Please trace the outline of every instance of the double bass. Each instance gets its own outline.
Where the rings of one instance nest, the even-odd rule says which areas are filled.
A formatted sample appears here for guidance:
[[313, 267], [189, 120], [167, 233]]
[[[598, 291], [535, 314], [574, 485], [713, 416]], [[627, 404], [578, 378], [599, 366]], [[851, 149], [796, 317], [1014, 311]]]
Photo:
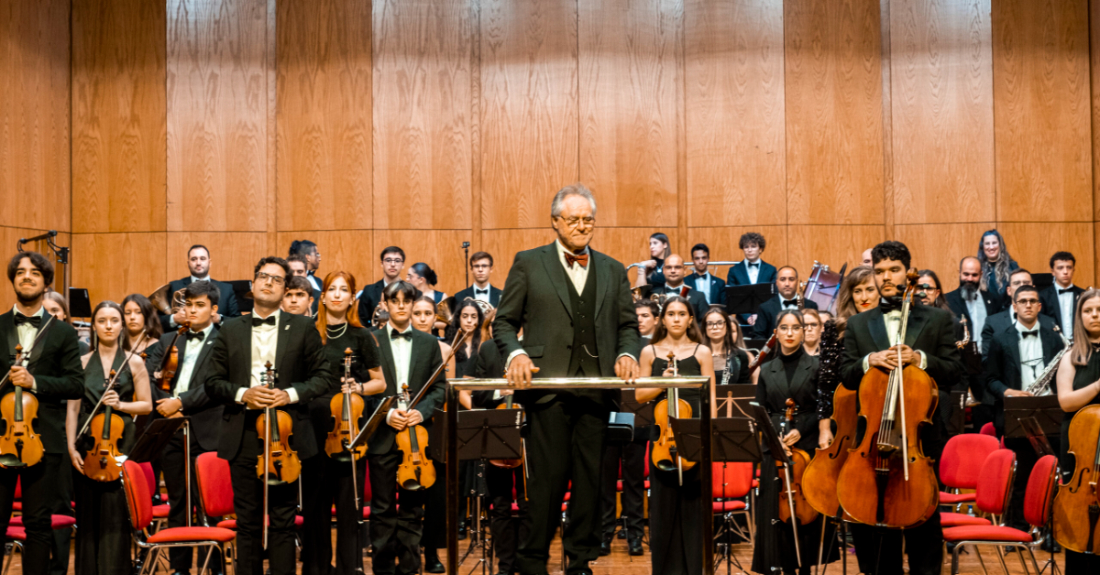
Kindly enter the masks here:
[[[829, 517], [837, 517], [840, 505], [837, 495], [837, 483], [840, 472], [848, 456], [857, 431], [857, 392], [837, 383], [833, 397], [833, 408], [831, 419], [837, 426], [832, 443], [827, 448], [818, 448], [806, 469], [803, 484], [805, 498], [814, 509]], [[834, 375], [839, 366], [840, 352], [835, 322], [830, 321], [825, 324], [822, 341], [820, 377], [823, 382], [834, 382], [839, 379]]]
[[1071, 420], [1068, 432], [1068, 453], [1074, 456], [1076, 465], [1071, 479], [1058, 487], [1053, 506], [1054, 539], [1066, 549], [1084, 554], [1094, 554], [1100, 551], [1100, 491], [1097, 486], [1100, 479], [1100, 405], [1089, 405], [1078, 411]]
[[[301, 474], [301, 463], [297, 453], [290, 445], [289, 441], [293, 431], [293, 420], [287, 412], [270, 407], [265, 407], [262, 414], [257, 418], [256, 429], [263, 442], [263, 453], [257, 457], [257, 476], [263, 479], [263, 498], [264, 516], [262, 538], [262, 547], [267, 550], [270, 506], [269, 501], [269, 486], [295, 482]], [[269, 390], [274, 388], [276, 374], [269, 360], [265, 365], [263, 383]]]
[[[681, 486], [683, 479], [683, 471], [692, 469], [696, 463], [680, 457], [669, 418], [692, 418], [692, 409], [688, 402], [679, 398], [678, 388], [669, 388], [667, 392], [667, 398], [659, 402], [654, 406], [653, 413], [654, 422], [659, 430], [659, 438], [651, 444], [650, 452], [652, 461], [657, 468], [663, 471], [678, 471]], [[673, 377], [678, 377], [678, 371], [677, 362], [674, 351], [670, 350], [668, 357], [668, 362], [673, 371]]]
[[[7, 425], [5, 432], [0, 438], [0, 468], [17, 468], [33, 466], [41, 460], [44, 454], [44, 448], [40, 437], [35, 431], [33, 423], [37, 418], [38, 400], [32, 393], [24, 393], [24, 387], [14, 386], [14, 391], [0, 399], [0, 414]], [[17, 344], [15, 348], [15, 356], [12, 366], [24, 366], [26, 358], [21, 345]]]
[[[930, 459], [923, 455], [918, 432], [922, 424], [930, 424], [938, 399], [938, 389], [935, 382], [926, 372], [915, 365], [903, 366], [900, 347], [896, 347], [898, 367], [888, 372], [878, 368], [867, 370], [859, 386], [860, 417], [866, 422], [863, 440], [849, 455], [838, 478], [838, 502], [854, 520], [864, 524], [892, 528], [909, 528], [923, 523], [937, 510], [939, 496], [939, 485]], [[897, 341], [904, 344], [918, 273], [911, 269], [907, 276], [908, 284], [902, 297], [900, 330]]]

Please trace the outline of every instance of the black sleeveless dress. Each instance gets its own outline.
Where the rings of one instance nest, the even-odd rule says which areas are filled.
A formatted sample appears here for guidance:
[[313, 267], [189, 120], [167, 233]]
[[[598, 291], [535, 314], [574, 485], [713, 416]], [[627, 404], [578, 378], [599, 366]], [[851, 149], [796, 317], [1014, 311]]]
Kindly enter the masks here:
[[[1065, 555], [1065, 575], [1078, 575], [1086, 573], [1094, 574], [1100, 572], [1100, 557], [1066, 550]], [[1073, 382], [1073, 389], [1078, 390], [1088, 386], [1100, 379], [1100, 346], [1093, 346], [1092, 352], [1086, 365], [1076, 367]], [[1066, 478], [1072, 477], [1076, 463], [1075, 458], [1068, 455], [1068, 434], [1071, 420], [1077, 412], [1064, 414], [1061, 433], [1060, 466]], [[1095, 405], [1100, 404], [1100, 395], [1090, 400], [1089, 405]]]

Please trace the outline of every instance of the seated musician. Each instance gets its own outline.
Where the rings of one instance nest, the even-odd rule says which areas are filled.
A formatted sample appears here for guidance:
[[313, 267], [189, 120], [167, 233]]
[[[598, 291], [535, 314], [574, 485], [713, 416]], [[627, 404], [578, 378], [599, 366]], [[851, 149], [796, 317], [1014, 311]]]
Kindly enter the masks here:
[[[775, 287], [777, 294], [761, 305], [752, 328], [754, 337], [761, 339], [766, 339], [771, 337], [776, 326], [776, 319], [780, 312], [787, 309], [798, 310], [800, 297], [798, 293], [799, 275], [797, 270], [791, 266], [782, 266], [777, 272]], [[818, 309], [817, 304], [811, 300], [804, 300], [803, 307], [810, 309]]]
[[[1008, 283], [1005, 302], [1009, 304], [1007, 308], [987, 318], [980, 335], [981, 341], [980, 345], [983, 361], [988, 355], [989, 348], [994, 337], [1002, 332], [1014, 327], [1016, 320], [1016, 309], [1011, 304], [1013, 296], [1016, 290], [1023, 286], [1034, 286], [1033, 279], [1029, 271], [1021, 268], [1011, 272]], [[1053, 318], [1045, 314], [1040, 314], [1038, 320], [1040, 324], [1053, 328], [1056, 324]], [[987, 393], [989, 401], [992, 401], [992, 395]]]
[[312, 309], [315, 301], [312, 295], [312, 290], [307, 279], [301, 276], [296, 276], [290, 275], [287, 280], [285, 293], [279, 309], [287, 313], [312, 317]]
[[[207, 247], [199, 243], [190, 247], [187, 253], [187, 261], [190, 274], [186, 277], [170, 282], [168, 290], [169, 300], [178, 291], [194, 281], [210, 281], [219, 288], [221, 305], [220, 310], [214, 317], [214, 323], [221, 325], [223, 318], [229, 319], [238, 315], [238, 307], [236, 298], [232, 285], [228, 283], [215, 280], [210, 277], [210, 272], [212, 259]], [[164, 333], [179, 327], [186, 318], [186, 312], [181, 309], [170, 315], [162, 315], [160, 319]]]
[[305, 256], [298, 254], [292, 254], [286, 259], [291, 269], [291, 276], [304, 278], [309, 284], [309, 289], [307, 291], [312, 299], [311, 309], [311, 315], [315, 317], [318, 312], [318, 307], [321, 294], [320, 287], [314, 287], [313, 282], [316, 278], [310, 274], [310, 266], [309, 261]]
[[487, 252], [480, 251], [470, 256], [469, 264], [474, 278], [473, 285], [457, 292], [454, 297], [457, 302], [461, 302], [468, 298], [473, 298], [490, 304], [494, 308], [498, 306], [503, 290], [490, 284], [490, 278], [494, 264], [493, 256]]
[[383, 279], [364, 287], [356, 296], [358, 303], [358, 314], [364, 325], [369, 326], [377, 308], [382, 307], [382, 293], [384, 289], [394, 282], [400, 280], [405, 260], [405, 252], [398, 246], [389, 246], [382, 250], [380, 257], [380, 262], [383, 275]]
[[[313, 321], [308, 317], [281, 312], [279, 307], [283, 299], [290, 268], [282, 258], [270, 256], [260, 260], [255, 267], [253, 285], [254, 308], [251, 316], [231, 319], [223, 324], [212, 350], [205, 385], [206, 394], [225, 407], [217, 455], [229, 462], [238, 525], [235, 573], [259, 575], [263, 572], [263, 537], [265, 515], [269, 516], [267, 549], [272, 575], [293, 575], [296, 570], [294, 524], [299, 487], [292, 481], [268, 486], [267, 509], [264, 509], [263, 480], [258, 473], [257, 464], [266, 453], [262, 435], [257, 432], [257, 421], [269, 407], [273, 418], [278, 410], [287, 413], [293, 425], [292, 448], [301, 460], [308, 460], [319, 451], [308, 417], [308, 403], [339, 385], [338, 380], [324, 354], [322, 341]], [[266, 363], [271, 363], [275, 375], [273, 388], [267, 385]]]
[[696, 291], [684, 281], [686, 272], [683, 258], [676, 254], [671, 254], [665, 259], [663, 271], [665, 278], [664, 287], [654, 287], [655, 293], [671, 295], [677, 295], [686, 299], [693, 308], [693, 316], [698, 319], [703, 317], [709, 307], [706, 299], [701, 292]]
[[691, 248], [693, 270], [685, 279], [685, 283], [704, 296], [708, 304], [725, 306], [727, 301], [725, 292], [726, 282], [709, 273], [709, 267], [710, 254], [709, 247], [703, 243], [698, 243]]
[[142, 353], [148, 347], [156, 343], [164, 332], [155, 309], [146, 296], [139, 294], [130, 294], [123, 299], [121, 306], [124, 312], [125, 336], [128, 341], [127, 348], [136, 349], [138, 354]]
[[[949, 312], [934, 307], [915, 305], [910, 309], [905, 341], [899, 341], [902, 299], [911, 258], [908, 248], [900, 242], [888, 241], [876, 245], [872, 250], [875, 283], [881, 298], [878, 307], [848, 318], [845, 334], [841, 376], [844, 386], [857, 391], [865, 375], [870, 369], [892, 370], [897, 367], [899, 350], [904, 365], [915, 365], [926, 371], [935, 381], [949, 381], [963, 369], [955, 340], [953, 317]], [[861, 571], [878, 575], [900, 575], [902, 571], [902, 539], [904, 535], [909, 572], [915, 575], [939, 574], [942, 567], [943, 542], [939, 511], [937, 509], [924, 524], [901, 531], [854, 523], [852, 529], [860, 564], [872, 567]], [[922, 431], [923, 439], [931, 439], [932, 428], [927, 427]]]

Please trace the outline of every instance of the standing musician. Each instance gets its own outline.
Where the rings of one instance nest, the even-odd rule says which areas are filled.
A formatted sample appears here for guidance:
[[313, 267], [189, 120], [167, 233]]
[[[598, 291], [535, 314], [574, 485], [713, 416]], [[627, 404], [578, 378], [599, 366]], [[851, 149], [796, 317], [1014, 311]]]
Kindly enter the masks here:
[[727, 277], [726, 284], [730, 286], [772, 283], [777, 279], [777, 271], [775, 266], [763, 261], [761, 257], [766, 245], [766, 240], [761, 234], [754, 232], [749, 232], [742, 235], [739, 240], [739, 248], [743, 251], [744, 259], [730, 268]]
[[[166, 393], [155, 383], [151, 386], [157, 413], [162, 417], [190, 417], [189, 442], [191, 473], [192, 505], [196, 503], [198, 490], [193, 464], [200, 454], [215, 451], [220, 437], [223, 406], [211, 401], [204, 387], [209, 360], [219, 328], [212, 323], [220, 301], [220, 289], [206, 280], [190, 283], [184, 290], [184, 306], [190, 326], [186, 334], [176, 337], [177, 331], [163, 335], [158, 343], [150, 347], [145, 366], [156, 381], [161, 378], [160, 368], [173, 343], [178, 351], [178, 367], [169, 383], [169, 389]], [[160, 460], [170, 504], [168, 527], [181, 527], [187, 525], [187, 467], [183, 429], [175, 433], [162, 452]], [[190, 573], [193, 563], [192, 548], [178, 547], [169, 550], [170, 564], [174, 572]]]
[[[869, 266], [857, 266], [843, 278], [838, 294], [836, 307], [838, 324], [846, 323], [847, 319], [855, 315], [875, 308], [879, 305], [880, 297], [875, 281], [873, 269]], [[838, 325], [838, 329], [843, 332], [842, 327]]]
[[[121, 481], [121, 460], [116, 471], [94, 479], [98, 458], [91, 447], [102, 442], [103, 426], [110, 426], [110, 420], [122, 420], [123, 432], [115, 447], [121, 455], [128, 455], [137, 440], [133, 416], [149, 414], [152, 410], [148, 373], [139, 355], [130, 354], [129, 343], [124, 337], [123, 310], [116, 302], [104, 301], [97, 305], [92, 314], [94, 335], [92, 351], [81, 358], [84, 368], [84, 394], [82, 399], [69, 400], [66, 422], [66, 432], [72, 465], [80, 473], [74, 477], [76, 522], [81, 528], [77, 530], [75, 549], [76, 572], [83, 575], [95, 574], [112, 575], [132, 570], [130, 551], [132, 532], [126, 496]], [[103, 420], [102, 426], [89, 425], [85, 436], [77, 438], [78, 431], [89, 418], [106, 415], [104, 407], [108, 407], [115, 412]], [[105, 390], [112, 371], [117, 374], [112, 389]], [[102, 405], [95, 409], [102, 397]]]
[[702, 318], [709, 307], [707, 300], [702, 293], [697, 291], [689, 284], [685, 283], [685, 265], [682, 257], [676, 254], [671, 254], [665, 259], [663, 271], [665, 276], [665, 285], [654, 289], [659, 293], [680, 296], [687, 300], [693, 308], [693, 318]]
[[[1078, 295], [1074, 321], [1074, 333], [1079, 335], [1074, 339], [1072, 348], [1061, 358], [1057, 374], [1057, 396], [1064, 415], [1061, 432], [1060, 468], [1065, 478], [1073, 477], [1077, 461], [1067, 453], [1070, 423], [1076, 413], [1087, 406], [1100, 404], [1100, 290], [1091, 288]], [[1065, 575], [1077, 575], [1100, 572], [1100, 556], [1084, 554], [1065, 549]]]
[[494, 308], [498, 307], [500, 298], [504, 291], [490, 284], [490, 276], [493, 270], [494, 260], [492, 255], [487, 252], [479, 251], [470, 257], [469, 264], [474, 277], [474, 285], [455, 293], [455, 301], [461, 302], [468, 298], [476, 299], [488, 303]]
[[[1010, 273], [1007, 291], [1008, 308], [988, 317], [982, 329], [980, 349], [984, 360], [988, 355], [989, 348], [994, 336], [1013, 327], [1017, 319], [1015, 308], [1011, 304], [1015, 291], [1023, 286], [1034, 286], [1032, 276], [1027, 270], [1021, 268]], [[1055, 324], [1054, 319], [1044, 314], [1039, 314], [1039, 324], [1053, 328]]]
[[[321, 339], [311, 318], [280, 312], [280, 307], [290, 269], [283, 258], [268, 256], [255, 265], [253, 285], [254, 308], [251, 316], [232, 319], [222, 326], [211, 353], [205, 386], [206, 394], [225, 407], [217, 455], [230, 462], [235, 511], [238, 522], [236, 572], [245, 575], [260, 575], [263, 571], [262, 533], [264, 526], [263, 480], [257, 472], [264, 455], [263, 434], [257, 432], [256, 425], [265, 408], [282, 408], [293, 422], [292, 446], [303, 461], [316, 455], [317, 445], [308, 417], [308, 403], [336, 386], [337, 378], [325, 357]], [[294, 522], [298, 489], [292, 482], [268, 486], [270, 570], [274, 575], [293, 574], [295, 570]], [[267, 387], [265, 366], [270, 361], [276, 375], [273, 388]]]
[[[899, 349], [903, 365], [917, 365], [936, 381], [950, 381], [963, 369], [955, 340], [953, 319], [949, 312], [933, 307], [914, 305], [910, 310], [905, 341], [897, 342], [902, 321], [901, 306], [911, 259], [908, 248], [900, 242], [888, 241], [876, 245], [872, 251], [875, 283], [881, 298], [878, 308], [848, 318], [845, 336], [841, 375], [845, 388], [858, 390], [865, 373], [871, 369], [893, 370], [897, 365]], [[859, 524], [852, 525], [860, 564], [875, 567], [864, 572], [879, 575], [894, 575], [902, 573], [902, 536], [909, 559], [909, 572], [915, 575], [941, 573], [943, 541], [938, 509], [923, 524], [902, 531]], [[933, 429], [924, 428], [921, 439], [938, 439], [929, 436]]]
[[[227, 319], [239, 316], [237, 301], [232, 285], [212, 279], [210, 273], [211, 257], [207, 247], [198, 243], [190, 247], [187, 253], [190, 276], [170, 282], [168, 292], [170, 298], [178, 291], [194, 281], [209, 281], [219, 288], [221, 305], [220, 312], [214, 315], [214, 323], [221, 325], [223, 318]], [[186, 318], [186, 312], [181, 309], [170, 315], [162, 315], [160, 319], [164, 333], [180, 327]]]
[[980, 289], [981, 275], [981, 264], [975, 256], [967, 256], [960, 261], [959, 272], [959, 286], [956, 290], [946, 293], [945, 297], [949, 306], [956, 316], [966, 318], [972, 334], [972, 338], [982, 347], [982, 332], [988, 318], [1003, 310], [999, 297]]
[[[368, 444], [369, 478], [372, 489], [370, 535], [374, 550], [372, 564], [373, 572], [382, 575], [397, 573], [412, 574], [421, 571], [420, 548], [423, 526], [425, 489], [409, 490], [398, 484], [397, 475], [404, 454], [398, 449], [397, 434], [412, 426], [430, 426], [432, 413], [444, 404], [446, 377], [441, 376], [413, 409], [393, 408]], [[382, 294], [389, 317], [389, 325], [375, 334], [378, 340], [379, 356], [386, 385], [385, 396], [397, 395], [407, 385], [410, 398], [416, 395], [443, 361], [438, 340], [433, 336], [413, 328], [411, 321], [413, 306], [419, 294], [413, 284], [398, 280], [388, 285]], [[426, 459], [426, 445], [420, 445], [422, 457]], [[400, 507], [396, 504], [400, 494]]]
[[[15, 255], [8, 264], [7, 273], [17, 300], [11, 311], [0, 315], [0, 368], [11, 384], [0, 388], [0, 394], [9, 395], [17, 385], [32, 393], [39, 402], [38, 416], [32, 427], [41, 439], [45, 455], [36, 465], [0, 468], [0, 517], [11, 518], [16, 484], [21, 479], [23, 519], [27, 537], [23, 555], [23, 573], [44, 575], [50, 571], [50, 556], [54, 538], [51, 526], [51, 512], [58, 504], [58, 476], [68, 473], [65, 429], [66, 401], [82, 397], [84, 390], [77, 333], [67, 322], [52, 320], [43, 307], [44, 296], [54, 277], [54, 268], [46, 257], [36, 252], [23, 252]], [[16, 344], [31, 357], [24, 367], [13, 365]], [[67, 540], [64, 545], [66, 559], [69, 544]]]
[[296, 315], [302, 315], [313, 318], [312, 309], [315, 301], [312, 295], [312, 289], [305, 277], [290, 275], [287, 280], [286, 287], [280, 309], [284, 312]]
[[[781, 438], [785, 448], [796, 448], [812, 454], [819, 445], [819, 398], [817, 378], [820, 363], [818, 357], [808, 354], [803, 347], [805, 327], [803, 314], [795, 310], [783, 310], [778, 317], [777, 331], [780, 355], [762, 365], [755, 400], [768, 411], [777, 432], [783, 428], [780, 424], [788, 408], [786, 401], [793, 400], [797, 408], [792, 421]], [[780, 478], [774, 454], [765, 453], [760, 468], [761, 472], [759, 496], [756, 501], [756, 545], [753, 555], [752, 571], [759, 573], [783, 572], [809, 575], [815, 566], [817, 549], [824, 523], [820, 515], [812, 522], [797, 527], [799, 547], [796, 553], [792, 524], [779, 520], [779, 508], [789, 506], [788, 499], [781, 493]], [[837, 560], [838, 555], [834, 538], [823, 555], [825, 563]]]
[[146, 296], [139, 294], [130, 294], [123, 299], [122, 306], [124, 315], [125, 335], [128, 341], [128, 349], [136, 349], [139, 355], [150, 346], [156, 343], [164, 332], [155, 309]]
[[[550, 546], [561, 512], [560, 505], [571, 478], [572, 482], [570, 518], [562, 537], [570, 574], [588, 572], [588, 563], [599, 557], [599, 478], [603, 447], [612, 396], [603, 390], [528, 390], [536, 365], [541, 377], [595, 377], [616, 375], [629, 384], [639, 375], [637, 360], [632, 356], [638, 346], [637, 320], [625, 271], [622, 264], [588, 247], [595, 230], [596, 202], [591, 192], [579, 183], [557, 191], [551, 205], [551, 225], [558, 237], [554, 243], [516, 254], [494, 322], [494, 335], [506, 362], [509, 385], [520, 389], [516, 399], [524, 406], [531, 433], [526, 443], [530, 474], [528, 484], [532, 521], [531, 536], [520, 544], [517, 566], [522, 574], [546, 573]], [[524, 335], [522, 345], [517, 337], [521, 329]]]
[[725, 292], [726, 282], [710, 274], [708, 268], [710, 256], [709, 247], [703, 243], [698, 243], [692, 247], [691, 251], [693, 268], [692, 273], [685, 278], [685, 283], [704, 296], [708, 304], [725, 306], [727, 301]]
[[[753, 326], [753, 332], [756, 338], [765, 339], [770, 338], [776, 326], [776, 319], [781, 311], [789, 309], [798, 311], [801, 298], [798, 294], [799, 273], [793, 266], [784, 266], [778, 269], [775, 284], [777, 294], [761, 305]], [[803, 308], [818, 309], [817, 304], [811, 300], [803, 300]]]
[[[324, 345], [323, 353], [332, 371], [339, 374], [340, 388], [333, 388], [309, 403], [309, 414], [318, 454], [303, 463], [302, 476], [303, 486], [302, 573], [306, 575], [350, 575], [363, 569], [362, 553], [365, 543], [359, 536], [364, 500], [356, 507], [355, 492], [362, 500], [366, 478], [366, 458], [362, 457], [355, 462], [354, 484], [349, 453], [345, 450], [338, 454], [326, 453], [326, 440], [342, 415], [342, 410], [333, 411], [333, 398], [345, 392], [363, 396], [373, 396], [385, 390], [375, 339], [368, 330], [360, 324], [354, 299], [356, 280], [352, 274], [342, 271], [328, 273], [324, 280], [321, 301], [315, 326]], [[367, 400], [354, 429], [361, 429], [374, 410], [375, 401]], [[332, 567], [333, 545], [331, 534], [332, 507], [336, 509], [336, 568]], [[351, 350], [351, 381], [344, 379], [345, 352]]]
[[1077, 300], [1085, 290], [1073, 284], [1076, 260], [1072, 253], [1065, 251], [1059, 251], [1052, 255], [1050, 259], [1051, 272], [1055, 282], [1041, 291], [1040, 296], [1043, 306], [1043, 313], [1053, 318], [1067, 339], [1072, 340], [1074, 335], [1073, 315], [1075, 311]]
[[405, 252], [398, 246], [388, 246], [381, 252], [380, 261], [383, 274], [383, 279], [365, 287], [356, 295], [358, 302], [357, 312], [364, 325], [370, 325], [376, 309], [381, 305], [383, 298], [382, 294], [384, 289], [393, 283], [400, 280], [405, 260]]

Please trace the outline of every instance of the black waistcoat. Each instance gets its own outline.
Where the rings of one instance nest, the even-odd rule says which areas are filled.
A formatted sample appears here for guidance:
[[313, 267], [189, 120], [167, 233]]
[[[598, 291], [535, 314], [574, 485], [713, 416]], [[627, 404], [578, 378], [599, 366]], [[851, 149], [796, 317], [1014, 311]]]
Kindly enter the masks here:
[[573, 314], [573, 327], [574, 331], [568, 373], [570, 377], [576, 377], [582, 374], [588, 377], [597, 377], [601, 376], [595, 332], [595, 319], [597, 283], [595, 270], [590, 269], [582, 292], [578, 295], [572, 281], [567, 281]]

